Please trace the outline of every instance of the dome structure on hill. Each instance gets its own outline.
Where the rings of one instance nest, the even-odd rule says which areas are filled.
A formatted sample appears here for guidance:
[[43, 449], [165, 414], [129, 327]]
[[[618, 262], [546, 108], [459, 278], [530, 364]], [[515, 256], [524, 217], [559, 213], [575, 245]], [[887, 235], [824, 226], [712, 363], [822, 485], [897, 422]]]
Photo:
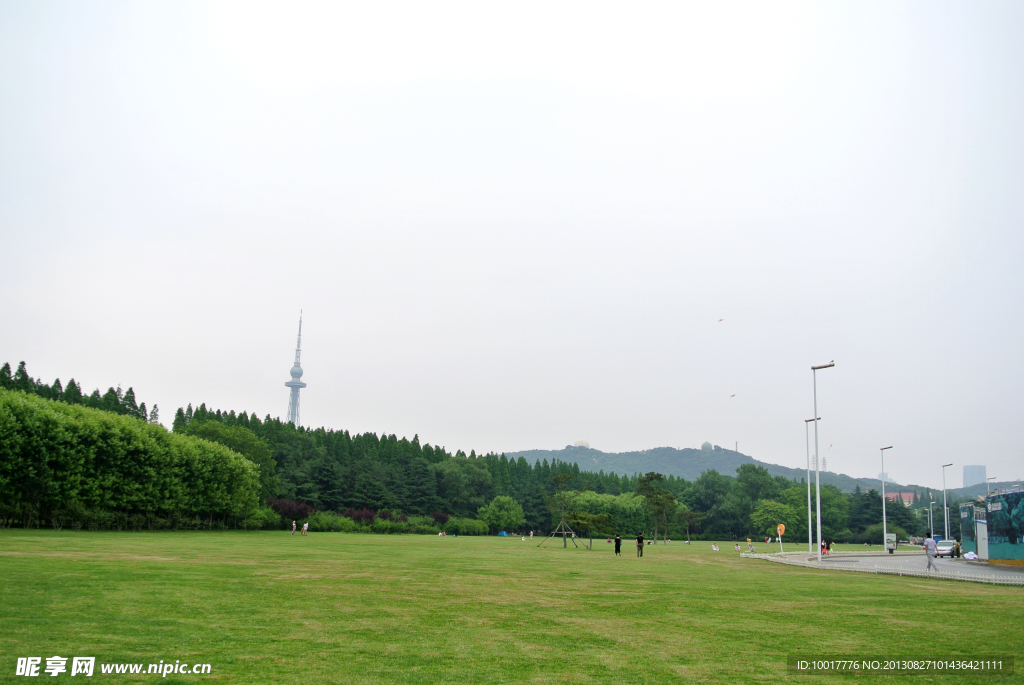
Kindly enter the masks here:
[[713, 447], [711, 443], [706, 441], [701, 445], [701, 450], [704, 451], [712, 451]]
[[588, 441], [584, 440], [581, 439], [574, 442], [572, 446], [577, 447], [589, 448], [590, 446]]

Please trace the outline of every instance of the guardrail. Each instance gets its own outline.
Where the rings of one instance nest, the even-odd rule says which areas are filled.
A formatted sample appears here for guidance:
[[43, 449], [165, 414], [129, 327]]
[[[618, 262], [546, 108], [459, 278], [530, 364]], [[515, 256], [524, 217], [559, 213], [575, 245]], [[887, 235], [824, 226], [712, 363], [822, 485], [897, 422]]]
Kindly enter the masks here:
[[926, 570], [905, 567], [867, 568], [839, 561], [832, 561], [822, 565], [802, 563], [796, 563], [785, 558], [789, 556], [796, 557], [808, 555], [806, 552], [798, 553], [788, 552], [786, 553], [740, 553], [742, 558], [760, 559], [805, 567], [879, 574], [929, 578], [967, 582], [975, 582], [999, 585], [1024, 586], [1024, 573], [1019, 577], [942, 571], [930, 572]]

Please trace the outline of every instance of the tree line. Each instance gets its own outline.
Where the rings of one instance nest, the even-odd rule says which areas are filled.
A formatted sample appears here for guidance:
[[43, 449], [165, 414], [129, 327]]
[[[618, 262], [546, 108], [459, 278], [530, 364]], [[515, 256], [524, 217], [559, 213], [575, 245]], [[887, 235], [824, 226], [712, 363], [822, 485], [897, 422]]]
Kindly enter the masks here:
[[256, 465], [233, 450], [213, 442], [168, 432], [164, 427], [134, 417], [43, 398], [17, 390], [0, 390], [0, 526], [17, 524], [29, 528], [48, 523], [59, 529], [66, 523], [72, 527], [140, 529], [225, 526], [229, 517], [241, 517], [259, 505], [259, 474]]
[[[209, 409], [204, 404], [177, 409], [171, 435], [219, 445], [244, 458], [255, 476], [252, 512], [220, 508], [215, 514], [248, 527], [278, 527], [288, 517], [268, 506], [270, 502], [293, 502], [319, 513], [371, 512], [377, 528], [445, 529], [434, 515], [453, 518], [452, 528], [472, 526], [464, 521], [485, 521], [490, 528], [546, 532], [559, 522], [552, 501], [563, 493], [574, 493], [569, 513], [575, 526], [592, 532], [630, 534], [642, 531], [675, 538], [736, 539], [769, 535], [780, 522], [786, 525], [788, 541], [807, 538], [807, 485], [771, 474], [763, 467], [744, 463], [732, 477], [710, 469], [693, 481], [654, 473], [633, 475], [582, 471], [576, 463], [508, 457], [504, 454], [455, 451], [386, 433], [353, 434], [343, 430], [298, 427], [269, 416]], [[8, 363], [0, 369], [0, 385], [59, 403], [116, 415], [132, 421], [119, 428], [133, 435], [140, 430], [163, 431], [143, 405], [136, 405], [134, 390], [93, 391], [86, 399], [73, 379], [62, 389], [59, 379], [48, 385], [30, 378], [23, 362], [12, 375]], [[847, 494], [832, 486], [821, 487], [823, 536], [841, 542], [881, 542], [881, 497], [875, 490]], [[919, 502], [912, 510], [895, 501], [888, 506], [889, 529], [904, 537], [925, 533]], [[32, 507], [51, 500], [18, 492], [0, 476], [0, 504]], [[162, 512], [152, 516], [170, 521], [171, 509], [151, 503], [130, 510], [135, 517], [146, 511]], [[12, 458], [4, 455], [1, 473], [21, 473]], [[175, 516], [199, 516], [195, 506], [175, 506]], [[97, 512], [110, 505], [94, 498], [91, 507]], [[69, 498], [51, 506], [67, 509]], [[77, 477], [89, 480], [87, 469]]]
[[75, 405], [80, 405], [117, 414], [129, 416], [153, 423], [159, 423], [159, 409], [155, 403], [151, 409], [147, 409], [145, 402], [138, 403], [133, 388], [123, 391], [120, 386], [108, 388], [102, 395], [98, 388], [86, 395], [79, 384], [72, 377], [65, 388], [58, 377], [50, 385], [39, 379], [34, 379], [27, 373], [26, 364], [23, 360], [12, 374], [10, 363], [4, 363], [0, 370], [0, 389], [17, 390], [49, 399]]

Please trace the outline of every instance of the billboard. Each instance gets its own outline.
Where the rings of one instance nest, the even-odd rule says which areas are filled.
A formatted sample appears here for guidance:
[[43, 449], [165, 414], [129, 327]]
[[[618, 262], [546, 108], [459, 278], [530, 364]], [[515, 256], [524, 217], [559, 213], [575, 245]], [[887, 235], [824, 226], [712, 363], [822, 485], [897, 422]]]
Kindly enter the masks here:
[[985, 497], [985, 506], [988, 525], [988, 548], [990, 561], [997, 563], [1024, 564], [1024, 490], [992, 493]]

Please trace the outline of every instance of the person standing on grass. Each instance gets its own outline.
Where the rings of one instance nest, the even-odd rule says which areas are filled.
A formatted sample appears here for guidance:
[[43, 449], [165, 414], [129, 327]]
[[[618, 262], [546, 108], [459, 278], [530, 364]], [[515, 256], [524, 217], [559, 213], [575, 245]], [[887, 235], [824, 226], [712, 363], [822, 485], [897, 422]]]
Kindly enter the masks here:
[[927, 563], [926, 571], [930, 571], [934, 568], [935, 572], [939, 570], [937, 565], [934, 560], [937, 555], [937, 549], [935, 541], [933, 538], [933, 533], [929, 532], [928, 537], [924, 540], [923, 549], [926, 551]]
[[617, 534], [614, 541], [614, 552], [615, 556], [621, 556], [621, 546], [622, 542], [621, 537]]
[[637, 548], [637, 556], [642, 558], [644, 546], [645, 542], [642, 533], [638, 533], [636, 540]]
[[297, 524], [295, 520], [293, 520], [292, 525], [291, 535], [295, 536], [294, 535], [295, 533], [297, 528]]
[[308, 534], [308, 522], [304, 522], [302, 529], [302, 535], [305, 536]]

